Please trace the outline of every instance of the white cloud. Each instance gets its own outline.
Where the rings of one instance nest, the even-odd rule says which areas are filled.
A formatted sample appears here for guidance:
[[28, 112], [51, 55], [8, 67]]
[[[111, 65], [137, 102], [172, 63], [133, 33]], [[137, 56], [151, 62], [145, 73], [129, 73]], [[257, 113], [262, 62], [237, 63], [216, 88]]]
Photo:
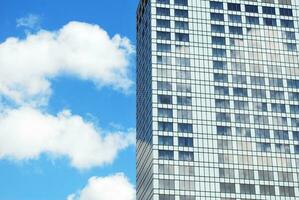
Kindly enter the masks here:
[[112, 163], [116, 157], [118, 152], [135, 143], [135, 137], [134, 130], [129, 130], [125, 133], [120, 132], [114, 133], [106, 133], [98, 128], [90, 122], [86, 121], [79, 116], [73, 115], [67, 110], [60, 113], [56, 116], [44, 113], [38, 110], [28, 107], [24, 107], [17, 109], [7, 109], [0, 114], [0, 159], [6, 159], [16, 161], [21, 161], [25, 160], [38, 159], [41, 154], [46, 154], [55, 158], [66, 157], [69, 159], [72, 166], [81, 170]]
[[0, 44], [0, 95], [10, 99], [20, 105], [24, 105], [24, 103], [37, 104], [46, 104], [49, 96], [51, 95], [51, 79], [63, 75], [70, 75], [82, 80], [91, 80], [97, 87], [106, 86], [111, 86], [116, 89], [127, 91], [132, 84], [129, 74], [130, 56], [133, 52], [133, 48], [129, 40], [118, 35], [116, 35], [112, 38], [102, 29], [98, 26], [80, 22], [70, 22], [59, 30], [51, 32], [51, 31], [42, 30], [35, 34], [28, 35], [25, 39], [21, 39], [12, 37]]
[[88, 183], [86, 187], [76, 194], [72, 194], [68, 196], [67, 200], [135, 200], [135, 189], [134, 187], [123, 174], [116, 174], [116, 175], [105, 177], [94, 177], [90, 178]]
[[34, 29], [39, 28], [40, 24], [40, 16], [33, 14], [28, 14], [27, 16], [20, 18], [16, 20], [17, 27], [23, 27], [31, 29]]

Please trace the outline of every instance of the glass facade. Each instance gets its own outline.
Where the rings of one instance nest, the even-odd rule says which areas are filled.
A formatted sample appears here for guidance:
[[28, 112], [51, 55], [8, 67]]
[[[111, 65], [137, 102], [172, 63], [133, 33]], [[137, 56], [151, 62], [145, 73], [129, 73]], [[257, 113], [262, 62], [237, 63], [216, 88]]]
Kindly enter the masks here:
[[299, 57], [297, 48], [299, 35], [299, 0], [140, 0], [137, 13], [137, 200], [146, 200], [292, 200], [299, 199]]

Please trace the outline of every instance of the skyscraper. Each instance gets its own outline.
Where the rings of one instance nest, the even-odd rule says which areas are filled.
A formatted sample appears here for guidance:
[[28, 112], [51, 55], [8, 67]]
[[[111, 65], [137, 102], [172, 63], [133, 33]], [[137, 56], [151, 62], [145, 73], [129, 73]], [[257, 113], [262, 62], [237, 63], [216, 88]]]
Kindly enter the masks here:
[[140, 0], [137, 13], [137, 200], [258, 200], [262, 199], [281, 200], [299, 199], [299, 60], [297, 48], [299, 35], [299, 0]]

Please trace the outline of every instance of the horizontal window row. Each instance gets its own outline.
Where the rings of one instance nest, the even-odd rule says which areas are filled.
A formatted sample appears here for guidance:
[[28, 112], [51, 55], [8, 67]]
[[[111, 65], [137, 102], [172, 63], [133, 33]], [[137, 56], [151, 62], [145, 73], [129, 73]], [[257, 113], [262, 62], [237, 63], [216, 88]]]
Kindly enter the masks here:
[[[262, 5], [260, 14], [261, 13], [269, 15], [275, 15], [277, 14], [276, 9], [275, 7], [265, 6], [263, 6]], [[224, 10], [224, 3], [219, 1], [210, 1], [210, 8], [213, 9], [220, 10]], [[244, 5], [244, 11], [250, 13], [259, 13], [259, 7], [256, 5]], [[293, 16], [293, 12], [292, 9], [286, 8], [278, 8], [280, 16]], [[227, 3], [227, 10], [234, 11], [241, 11], [241, 4], [235, 3]]]
[[[158, 158], [162, 160], [174, 160], [174, 151], [168, 150], [159, 150], [158, 153]], [[193, 152], [183, 151], [179, 151], [178, 154], [178, 160], [181, 161], [194, 161], [194, 154]]]
[[[177, 200], [176, 196], [175, 195], [165, 194], [160, 194], [159, 196], [159, 200]], [[196, 197], [195, 196], [185, 195], [179, 195], [179, 200], [196, 200]]]
[[[174, 142], [174, 137], [172, 136], [158, 136], [158, 144], [160, 145], [169, 146], [173, 146], [175, 145]], [[178, 137], [178, 143], [176, 145], [182, 147], [193, 147], [193, 138], [185, 137]]]
[[[295, 192], [294, 187], [286, 186], [279, 186], [279, 194], [281, 196], [291, 197], [295, 197]], [[240, 184], [239, 187], [240, 188], [240, 192], [238, 193], [245, 194], [256, 194], [255, 184]], [[236, 187], [234, 183], [220, 183], [220, 191], [224, 193], [237, 193], [236, 191]], [[265, 195], [269, 195], [274, 196], [279, 195], [277, 194], [275, 194], [275, 187], [270, 185], [261, 185], [259, 186], [260, 190], [260, 194]]]
[[[174, 5], [184, 6], [188, 6], [188, 0], [174, 0]], [[156, 0], [156, 3], [165, 4], [170, 4], [170, 0]]]
[[[189, 42], [189, 34], [181, 33], [175, 33], [175, 41], [188, 42]], [[157, 32], [157, 39], [164, 40], [171, 40], [171, 34], [170, 32], [158, 31]]]
[[[171, 122], [158, 122], [158, 131], [171, 132], [175, 131], [174, 130], [174, 124]], [[192, 133], [193, 131], [193, 125], [188, 123], [178, 123], [177, 126], [177, 131], [183, 133]]]
[[[175, 21], [174, 24], [174, 28], [182, 30], [188, 30], [189, 28], [189, 23], [184, 21]], [[161, 19], [157, 19], [156, 22], [157, 27], [164, 28], [171, 28], [171, 25], [170, 20]]]
[[[174, 16], [177, 17], [184, 18], [188, 18], [188, 10], [180, 9], [175, 9], [174, 12]], [[170, 9], [168, 8], [157, 7], [156, 10], [156, 14], [162, 16], [170, 16]]]

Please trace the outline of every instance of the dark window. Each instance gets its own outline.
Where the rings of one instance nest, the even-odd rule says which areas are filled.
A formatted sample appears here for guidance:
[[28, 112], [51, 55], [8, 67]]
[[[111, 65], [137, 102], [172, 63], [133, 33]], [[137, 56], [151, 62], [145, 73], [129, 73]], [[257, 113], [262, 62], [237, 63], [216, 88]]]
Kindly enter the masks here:
[[299, 131], [293, 131], [293, 138], [295, 141], [299, 141]]
[[293, 16], [293, 14], [292, 9], [282, 8], [278, 9], [280, 10], [280, 15], [285, 16]]
[[157, 3], [165, 4], [169, 4], [170, 2], [170, 0], [157, 0]]
[[225, 49], [213, 48], [212, 51], [212, 55], [215, 57], [226, 57], [226, 50]]
[[220, 135], [231, 135], [231, 128], [230, 127], [222, 126], [217, 126], [217, 134]]
[[189, 42], [189, 35], [184, 33], [175, 33], [175, 39], [176, 41]]
[[220, 82], [224, 83], [228, 82], [228, 75], [226, 74], [214, 73], [214, 81], [216, 82]]
[[159, 153], [159, 159], [169, 160], [173, 160], [174, 159], [174, 155], [173, 151], [165, 150], [159, 150], [158, 155]]
[[274, 137], [277, 139], [284, 140], [288, 140], [289, 138], [288, 131], [278, 130], [274, 130]]
[[157, 26], [159, 27], [166, 28], [170, 28], [170, 21], [168, 20], [157, 19]]
[[185, 105], [189, 106], [192, 105], [192, 99], [193, 98], [189, 97], [178, 96], [177, 99], [177, 104], [180, 105]]
[[232, 34], [242, 35], [243, 33], [242, 27], [230, 26], [229, 27], [229, 33]]
[[183, 137], [179, 137], [178, 140], [179, 146], [186, 147], [193, 147], [193, 138]]
[[289, 100], [298, 101], [299, 101], [299, 93], [297, 92], [289, 92]]
[[216, 25], [212, 24], [211, 27], [211, 31], [217, 33], [225, 33], [225, 29], [224, 25]]
[[229, 113], [219, 112], [220, 113], [216, 113], [216, 121], [219, 122], [230, 122], [231, 121], [231, 117]]
[[292, 20], [285, 20], [281, 19], [281, 26], [283, 27], [290, 28], [294, 28], [294, 21]]
[[157, 39], [166, 40], [170, 40], [171, 38], [171, 36], [169, 32], [167, 32], [157, 31]]
[[283, 80], [278, 78], [269, 78], [269, 85], [275, 87], [283, 87]]
[[161, 145], [169, 146], [173, 146], [173, 137], [169, 136], [159, 136], [158, 139], [158, 144]]
[[210, 16], [211, 16], [211, 20], [216, 21], [224, 21], [224, 14], [216, 13], [211, 13]]
[[229, 22], [236, 23], [242, 23], [242, 17], [239, 15], [235, 15], [229, 14], [228, 16]]
[[188, 22], [179, 21], [175, 21], [175, 28], [179, 29], [188, 30], [189, 27]]
[[291, 79], [287, 80], [287, 86], [290, 88], [299, 88], [299, 80], [289, 80]]
[[210, 8], [213, 9], [218, 9], [222, 10], [223, 8], [223, 3], [221, 2], [214, 1], [210, 1]]
[[269, 26], [277, 26], [277, 24], [276, 19], [270, 18], [264, 18], [263, 21], [264, 21], [264, 25]]
[[256, 185], [248, 184], [240, 184], [240, 193], [245, 194], [254, 194], [256, 193], [255, 186]]
[[212, 39], [212, 44], [221, 45], [225, 45], [225, 38], [223, 37], [219, 37], [213, 36]]
[[258, 6], [252, 5], [245, 5], [245, 11], [247, 12], [254, 13], [258, 13]]
[[233, 183], [220, 183], [220, 192], [225, 193], [236, 193], [235, 184]]
[[215, 86], [215, 94], [218, 95], [229, 95], [229, 89], [227, 87], [219, 86]]
[[259, 23], [259, 18], [258, 17], [246, 16], [246, 23], [251, 24], [258, 25]]
[[255, 137], [260, 138], [270, 138], [270, 134], [269, 130], [265, 129], [255, 129]]
[[187, 133], [192, 133], [193, 132], [193, 128], [192, 124], [182, 123], [178, 123], [178, 132]]
[[263, 13], [264, 14], [276, 15], [275, 14], [275, 8], [273, 7], [264, 6], [262, 7]]
[[286, 108], [284, 104], [278, 104], [272, 103], [271, 106], [272, 112], [286, 113]]
[[172, 96], [170, 95], [158, 95], [158, 103], [163, 104], [172, 104]]
[[228, 3], [227, 7], [228, 5], [228, 10], [237, 11], [241, 11], [241, 7], [240, 4], [234, 3]]
[[279, 190], [280, 196], [293, 197], [295, 197], [295, 194], [294, 187], [284, 186], [279, 186]]
[[157, 13], [157, 15], [166, 16], [170, 16], [170, 9], [166, 8], [163, 8], [157, 7], [157, 11], [156, 9]]
[[228, 108], [229, 109], [230, 108], [230, 104], [229, 100], [219, 99], [215, 99], [215, 107], [218, 108]]
[[169, 82], [165, 82], [159, 81], [158, 80], [157, 85], [158, 90], [171, 91], [172, 89], [172, 84]]
[[175, 5], [188, 6], [188, 0], [175, 0], [174, 3]]
[[175, 16], [177, 17], [188, 18], [188, 11], [187, 10], [175, 9]]
[[248, 95], [247, 89], [245, 88], [233, 88], [233, 92], [234, 96], [247, 97]]
[[299, 105], [290, 105], [290, 112], [293, 114], [299, 114]]
[[157, 51], [160, 52], [170, 52], [171, 50], [171, 45], [169, 44], [164, 44], [158, 43], [157, 46]]
[[158, 122], [158, 130], [161, 131], [172, 132], [173, 130], [173, 124], [170, 122]]
[[226, 65], [227, 67], [226, 62], [222, 61], [221, 61], [213, 61], [213, 68], [216, 69], [226, 69]]
[[160, 108], [158, 108], [158, 115], [159, 117], [163, 117], [172, 118], [173, 117], [173, 113], [172, 109]]

